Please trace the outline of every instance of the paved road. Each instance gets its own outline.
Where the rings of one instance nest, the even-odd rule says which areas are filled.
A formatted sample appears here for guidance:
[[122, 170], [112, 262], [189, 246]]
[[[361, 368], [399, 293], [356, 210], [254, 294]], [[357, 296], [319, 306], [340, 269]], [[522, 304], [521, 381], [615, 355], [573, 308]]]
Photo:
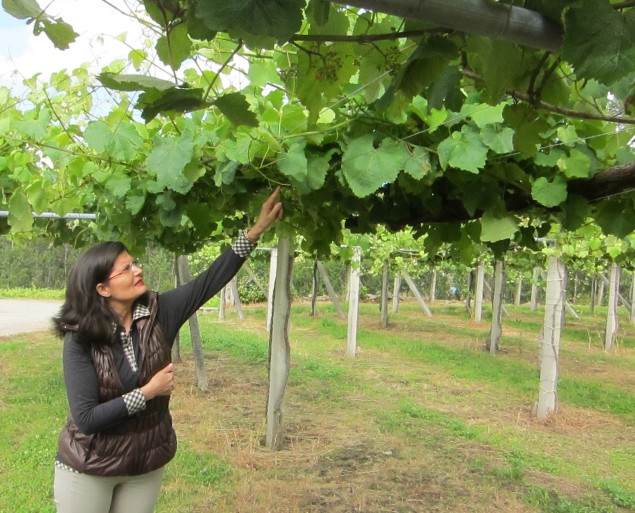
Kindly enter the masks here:
[[57, 313], [62, 303], [61, 301], [24, 299], [0, 299], [0, 336], [6, 336], [21, 333], [45, 330], [49, 329], [51, 317]]

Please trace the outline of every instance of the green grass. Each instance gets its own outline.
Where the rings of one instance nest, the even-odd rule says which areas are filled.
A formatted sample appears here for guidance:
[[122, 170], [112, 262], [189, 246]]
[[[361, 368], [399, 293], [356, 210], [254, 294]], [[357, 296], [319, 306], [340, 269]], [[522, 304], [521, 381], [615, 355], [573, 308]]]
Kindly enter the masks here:
[[63, 300], [65, 296], [65, 290], [49, 289], [21, 288], [11, 288], [9, 289], [0, 289], [0, 298], [7, 298], [12, 299], [16, 298], [31, 299], [46, 299]]
[[[536, 513], [624, 513], [635, 509], [633, 448], [614, 440], [605, 448], [601, 438], [591, 447], [548, 430], [533, 430], [529, 433], [513, 423], [495, 426], [474, 422], [460, 415], [462, 401], [484, 400], [483, 409], [493, 403], [486, 400], [496, 393], [504, 405], [531, 405], [537, 396], [538, 374], [535, 366], [518, 357], [523, 352], [515, 350], [493, 356], [481, 348], [486, 327], [471, 329], [443, 319], [427, 319], [414, 309], [402, 307], [402, 313], [393, 316], [394, 330], [371, 329], [369, 320], [378, 317], [377, 305], [363, 305], [361, 317], [366, 320], [358, 334], [361, 351], [359, 359], [345, 358], [346, 320], [339, 319], [329, 305], [321, 305], [317, 317], [308, 316], [306, 305], [295, 306], [292, 316], [292, 366], [289, 381], [289, 395], [309, 401], [325, 415], [341, 407], [353, 395], [369, 405], [365, 415], [377, 431], [421, 446], [425, 451], [448, 457], [448, 461], [464, 461], [463, 447], [471, 447], [465, 465], [483, 484], [495, 483], [519, 496]], [[63, 424], [67, 409], [61, 370], [61, 343], [49, 335], [11, 337], [0, 341], [0, 358], [3, 362], [3, 378], [0, 382], [0, 513], [53, 513], [52, 498], [53, 461], [58, 433]], [[168, 468], [157, 512], [194, 511], [197, 504], [221, 505], [241, 478], [241, 469], [180, 437], [179, 452]], [[559, 378], [559, 400], [564, 404], [611, 416], [629, 426], [635, 425], [635, 398], [632, 392], [612, 382], [602, 382], [574, 372]], [[268, 336], [263, 326], [249, 330], [239, 323], [218, 321], [214, 315], [199, 316], [205, 353], [217, 354], [265, 371], [268, 358]], [[571, 344], [566, 357], [595, 358], [603, 364], [620, 369], [622, 355], [606, 355], [601, 349], [589, 355], [589, 347], [578, 340]], [[537, 314], [535, 323], [524, 320], [513, 327], [522, 333], [514, 338], [514, 347], [535, 347], [535, 333], [541, 323]], [[538, 473], [578, 482], [580, 494], [533, 483], [529, 477]], [[413, 391], [413, 383], [428, 384], [441, 402], [431, 403]], [[455, 388], [480, 391], [467, 399], [444, 390], [444, 381], [456, 383]], [[181, 334], [182, 350], [189, 351], [189, 332], [185, 328]], [[264, 308], [250, 309], [246, 315], [264, 318]], [[464, 319], [462, 312], [444, 308], [458, 319]], [[437, 340], [442, 335], [453, 341], [449, 343]], [[589, 329], [601, 329], [601, 323], [596, 322]], [[629, 353], [623, 353], [626, 361], [634, 357]]]

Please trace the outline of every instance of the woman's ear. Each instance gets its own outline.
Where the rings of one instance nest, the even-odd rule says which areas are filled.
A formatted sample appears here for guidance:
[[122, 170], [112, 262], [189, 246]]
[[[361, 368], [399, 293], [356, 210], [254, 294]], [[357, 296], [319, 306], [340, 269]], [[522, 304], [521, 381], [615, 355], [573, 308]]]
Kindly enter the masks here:
[[105, 298], [109, 298], [111, 294], [108, 286], [103, 283], [98, 283], [96, 286], [96, 290], [98, 294]]

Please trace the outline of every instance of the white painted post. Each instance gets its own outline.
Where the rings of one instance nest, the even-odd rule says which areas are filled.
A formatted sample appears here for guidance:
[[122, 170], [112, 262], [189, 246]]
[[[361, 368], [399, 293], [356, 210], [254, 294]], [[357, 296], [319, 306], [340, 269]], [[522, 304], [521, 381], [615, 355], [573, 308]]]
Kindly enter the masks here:
[[619, 286], [620, 278], [620, 269], [617, 263], [612, 263], [610, 267], [608, 302], [607, 318], [606, 323], [604, 348], [607, 352], [611, 350], [616, 340], [619, 326], [617, 309], [618, 305]]
[[395, 273], [393, 288], [393, 293], [392, 312], [397, 314], [399, 306], [399, 293], [401, 286], [401, 279], [399, 273]]
[[483, 263], [479, 261], [477, 267], [477, 279], [475, 293], [475, 301], [474, 320], [479, 323], [482, 319], [483, 296], [484, 292], [484, 282], [485, 268]]
[[226, 295], [226, 290], [227, 286], [226, 286], [221, 289], [221, 290], [219, 298], [219, 310], [218, 312], [219, 316], [219, 320], [224, 320], [225, 318]]
[[559, 347], [564, 307], [565, 290], [564, 285], [566, 268], [557, 256], [550, 256], [548, 261], [547, 284], [545, 296], [545, 312], [542, 338], [540, 344], [540, 381], [538, 402], [536, 412], [538, 419], [545, 419], [557, 409], [557, 389], [559, 358]]
[[361, 247], [356, 246], [353, 250], [353, 256], [350, 275], [349, 276], [349, 300], [348, 323], [347, 348], [346, 353], [348, 357], [355, 358], [357, 349], [357, 333], [359, 309], [360, 279]]
[[420, 293], [414, 282], [407, 271], [402, 271], [405, 280], [409, 288], [418, 301], [423, 310], [428, 317], [432, 317], [432, 314], [422, 295]]
[[273, 300], [277, 270], [278, 250], [277, 248], [273, 248], [271, 252], [270, 263], [268, 290], [267, 315], [266, 320], [266, 326], [268, 331], [272, 330], [271, 329], [271, 325], [273, 312]]
[[244, 320], [244, 314], [243, 312], [237, 285], [237, 276], [234, 276], [229, 284], [231, 292], [232, 292], [233, 300], [237, 312], [238, 320]]

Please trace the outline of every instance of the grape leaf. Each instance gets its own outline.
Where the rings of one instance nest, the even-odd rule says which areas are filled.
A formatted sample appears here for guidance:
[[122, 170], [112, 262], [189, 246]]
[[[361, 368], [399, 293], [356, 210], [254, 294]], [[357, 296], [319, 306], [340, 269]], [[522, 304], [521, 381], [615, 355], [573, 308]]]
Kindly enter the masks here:
[[270, 36], [281, 42], [286, 41], [301, 28], [304, 0], [198, 0], [196, 15], [210, 30], [226, 32], [236, 29], [252, 34]]
[[402, 170], [409, 156], [405, 143], [396, 142], [389, 139], [384, 139], [378, 148], [374, 147], [372, 134], [367, 134], [352, 141], [345, 149], [342, 159], [342, 171], [351, 189], [356, 196], [362, 198], [371, 194], [384, 184], [394, 182], [400, 170]]
[[441, 142], [438, 146], [439, 162], [443, 168], [452, 167], [478, 174], [480, 169], [484, 167], [488, 150], [481, 140], [477, 133], [465, 125], [460, 132], [454, 131], [450, 137]]
[[253, 127], [258, 126], [258, 121], [256, 115], [249, 110], [249, 105], [244, 95], [238, 92], [234, 92], [219, 97], [213, 102], [220, 111], [228, 118], [230, 122], [236, 125], [244, 125]]
[[158, 184], [165, 188], [181, 189], [180, 181], [183, 179], [182, 173], [185, 167], [193, 159], [193, 141], [187, 134], [183, 134], [179, 139], [169, 139], [157, 136], [153, 142], [154, 146], [146, 160], [146, 165], [148, 170], [156, 174]]
[[562, 176], [556, 175], [552, 181], [550, 181], [544, 177], [540, 177], [533, 182], [531, 194], [534, 200], [543, 205], [549, 208], [557, 206], [567, 199], [567, 189], [566, 182]]
[[480, 222], [481, 226], [481, 241], [486, 242], [494, 242], [512, 239], [518, 230], [517, 220], [511, 215], [497, 215], [488, 210], [483, 215]]
[[575, 4], [565, 11], [564, 21], [565, 25], [565, 34], [562, 47], [562, 56], [573, 65], [578, 78], [596, 79], [605, 84], [609, 84], [620, 79], [630, 72], [635, 65], [635, 11], [628, 9], [622, 12], [613, 8], [609, 2], [592, 1]]
[[158, 40], [156, 46], [157, 54], [163, 63], [176, 70], [180, 68], [181, 65], [190, 55], [192, 43], [188, 35], [188, 29], [186, 25], [182, 23], [175, 26], [168, 32], [167, 36], [161, 36]]
[[33, 221], [33, 216], [30, 205], [26, 197], [21, 193], [14, 193], [9, 200], [9, 207], [8, 222], [11, 227], [17, 231], [29, 231], [32, 229]]

